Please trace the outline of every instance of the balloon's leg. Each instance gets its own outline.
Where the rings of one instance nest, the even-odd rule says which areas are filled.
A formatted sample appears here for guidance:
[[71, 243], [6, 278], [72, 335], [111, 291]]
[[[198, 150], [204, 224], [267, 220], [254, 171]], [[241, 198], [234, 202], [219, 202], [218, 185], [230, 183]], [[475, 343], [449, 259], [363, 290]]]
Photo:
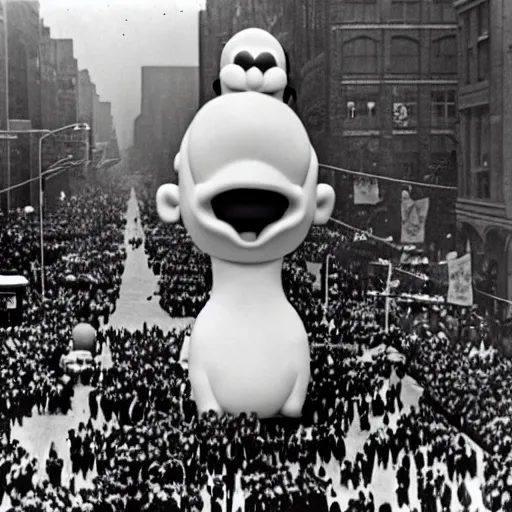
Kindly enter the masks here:
[[310, 376], [309, 372], [301, 372], [297, 378], [293, 390], [282, 408], [280, 412], [281, 415], [292, 418], [297, 418], [301, 417], [302, 411], [306, 396]]
[[201, 368], [193, 366], [189, 368], [189, 374], [192, 387], [192, 394], [196, 404], [198, 415], [209, 411], [213, 411], [220, 415], [224, 412], [214, 395], [206, 372]]

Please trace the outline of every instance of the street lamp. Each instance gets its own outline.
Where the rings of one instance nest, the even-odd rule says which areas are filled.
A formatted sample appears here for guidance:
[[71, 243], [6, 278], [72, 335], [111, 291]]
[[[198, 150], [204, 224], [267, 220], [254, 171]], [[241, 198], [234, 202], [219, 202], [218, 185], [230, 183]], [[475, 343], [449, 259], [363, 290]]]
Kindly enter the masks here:
[[89, 125], [85, 123], [75, 123], [45, 133], [39, 138], [38, 151], [38, 166], [39, 188], [39, 212], [40, 234], [40, 267], [41, 289], [43, 308], [43, 314], [44, 312], [45, 284], [44, 255], [44, 240], [43, 217], [43, 181], [42, 158], [42, 147], [43, 141], [49, 137], [61, 132], [71, 129], [75, 131], [90, 131]]

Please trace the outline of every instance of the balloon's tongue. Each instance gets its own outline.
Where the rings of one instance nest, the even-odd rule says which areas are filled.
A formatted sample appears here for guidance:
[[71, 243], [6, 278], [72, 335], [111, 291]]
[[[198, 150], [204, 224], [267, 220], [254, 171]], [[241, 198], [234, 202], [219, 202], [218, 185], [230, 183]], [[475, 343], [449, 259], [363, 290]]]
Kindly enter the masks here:
[[257, 234], [254, 232], [244, 232], [239, 234], [243, 241], [251, 242], [255, 241], [257, 238]]

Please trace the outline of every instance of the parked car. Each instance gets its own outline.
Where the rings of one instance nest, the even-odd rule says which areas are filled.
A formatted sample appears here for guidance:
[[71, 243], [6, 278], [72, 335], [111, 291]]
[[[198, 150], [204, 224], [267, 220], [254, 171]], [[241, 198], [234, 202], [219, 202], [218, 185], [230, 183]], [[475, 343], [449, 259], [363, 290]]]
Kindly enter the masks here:
[[92, 354], [90, 351], [82, 350], [73, 350], [67, 354], [62, 356], [60, 361], [60, 365], [65, 374], [77, 375], [83, 372], [87, 368], [91, 369], [95, 367], [95, 362]]

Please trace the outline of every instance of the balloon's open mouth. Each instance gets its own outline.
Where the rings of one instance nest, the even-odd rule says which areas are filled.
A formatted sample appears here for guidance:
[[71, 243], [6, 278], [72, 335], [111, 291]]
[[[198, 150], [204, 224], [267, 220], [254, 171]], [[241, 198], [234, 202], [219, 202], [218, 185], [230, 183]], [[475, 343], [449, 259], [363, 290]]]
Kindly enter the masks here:
[[282, 218], [289, 206], [289, 200], [282, 194], [272, 191], [261, 189], [237, 188], [219, 194], [211, 200], [212, 209], [216, 217], [232, 226], [244, 241], [254, 241], [266, 227]]

